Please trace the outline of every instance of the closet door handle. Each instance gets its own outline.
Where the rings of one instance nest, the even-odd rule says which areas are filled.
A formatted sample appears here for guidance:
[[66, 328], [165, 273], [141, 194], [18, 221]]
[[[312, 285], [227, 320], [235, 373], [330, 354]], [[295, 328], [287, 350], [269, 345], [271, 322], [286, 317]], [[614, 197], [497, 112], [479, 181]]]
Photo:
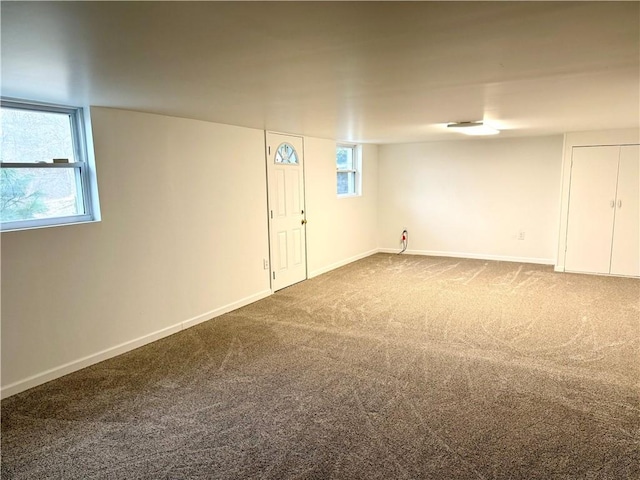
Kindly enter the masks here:
[[618, 208], [621, 208], [622, 206], [622, 202], [620, 198], [618, 201]]
[[611, 208], [615, 208], [615, 200], [611, 200], [610, 202], [610, 206]]

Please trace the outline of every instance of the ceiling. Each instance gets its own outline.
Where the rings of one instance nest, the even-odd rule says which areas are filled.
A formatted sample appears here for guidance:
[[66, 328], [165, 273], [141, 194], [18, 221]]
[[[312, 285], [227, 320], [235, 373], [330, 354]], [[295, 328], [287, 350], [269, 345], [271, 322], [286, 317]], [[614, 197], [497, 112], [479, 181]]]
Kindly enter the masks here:
[[500, 137], [556, 134], [583, 130], [638, 127], [640, 119], [640, 2], [8, 2], [1, 2], [2, 96], [66, 104], [107, 106], [354, 142], [387, 143], [459, 139], [459, 135], [444, 128], [446, 122], [483, 120], [503, 130]]

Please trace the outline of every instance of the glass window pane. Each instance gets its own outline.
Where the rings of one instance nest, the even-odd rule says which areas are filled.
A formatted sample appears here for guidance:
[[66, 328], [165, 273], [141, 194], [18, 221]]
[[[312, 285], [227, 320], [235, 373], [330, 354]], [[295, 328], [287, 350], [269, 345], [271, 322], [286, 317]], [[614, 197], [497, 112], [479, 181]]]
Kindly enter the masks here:
[[80, 215], [84, 214], [81, 190], [77, 186], [77, 169], [73, 168], [1, 168], [0, 173], [0, 217], [3, 222]]
[[355, 173], [351, 172], [337, 172], [337, 192], [339, 195], [350, 194], [355, 194]]
[[337, 146], [337, 166], [338, 170], [352, 170], [354, 165], [353, 160], [353, 148], [349, 147], [343, 147]]
[[275, 159], [275, 163], [290, 164], [298, 164], [298, 158], [294, 148], [291, 144], [283, 143], [278, 148], [276, 152]]
[[66, 159], [70, 162], [76, 161], [74, 153], [70, 115], [63, 113], [46, 112], [8, 108], [3, 107], [1, 118], [2, 135], [0, 148], [1, 154], [0, 158], [1, 162], [20, 163], [31, 163], [40, 162], [53, 163], [53, 159]]

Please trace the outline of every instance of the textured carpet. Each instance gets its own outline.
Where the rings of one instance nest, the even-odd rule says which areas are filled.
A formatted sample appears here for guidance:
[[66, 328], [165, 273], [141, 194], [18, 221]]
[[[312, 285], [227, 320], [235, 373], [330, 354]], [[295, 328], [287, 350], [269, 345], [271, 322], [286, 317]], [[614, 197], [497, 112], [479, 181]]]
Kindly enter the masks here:
[[266, 299], [157, 342], [2, 401], [2, 479], [12, 479], [470, 479], [640, 479], [640, 280], [555, 273], [551, 267], [512, 263], [378, 254], [282, 291]]

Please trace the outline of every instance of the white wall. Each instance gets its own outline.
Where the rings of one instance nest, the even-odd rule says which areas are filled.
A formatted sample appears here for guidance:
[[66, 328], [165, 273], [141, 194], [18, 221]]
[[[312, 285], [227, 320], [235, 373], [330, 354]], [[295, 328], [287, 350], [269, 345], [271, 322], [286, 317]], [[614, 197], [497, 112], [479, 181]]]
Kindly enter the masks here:
[[[379, 245], [383, 250], [399, 251], [401, 231], [406, 227], [409, 232], [409, 253], [509, 260], [553, 264], [555, 260], [559, 215], [562, 154], [562, 136], [547, 137], [508, 139], [475, 139], [452, 142], [439, 142], [381, 146], [379, 150], [379, 186], [378, 233]], [[524, 232], [525, 240], [516, 239], [520, 231]]]
[[[268, 258], [268, 235], [264, 131], [114, 109], [91, 108], [91, 116], [102, 218], [102, 222], [2, 233], [2, 397], [7, 396], [140, 346], [264, 297], [270, 294], [269, 271], [263, 269], [263, 259]], [[364, 146], [364, 195], [358, 198], [340, 199], [336, 198], [335, 142], [305, 137], [305, 150], [308, 262], [310, 277], [376, 251], [377, 146]]]
[[377, 248], [377, 213], [378, 147], [374, 145], [362, 145], [362, 196], [337, 198], [336, 159], [336, 141], [305, 137], [305, 173], [307, 220], [308, 275], [312, 277], [376, 252]]
[[118, 110], [93, 108], [92, 116], [102, 220], [97, 223], [2, 233], [2, 379], [3, 397], [176, 331], [270, 293], [269, 277], [261, 262], [268, 257], [264, 131]]

